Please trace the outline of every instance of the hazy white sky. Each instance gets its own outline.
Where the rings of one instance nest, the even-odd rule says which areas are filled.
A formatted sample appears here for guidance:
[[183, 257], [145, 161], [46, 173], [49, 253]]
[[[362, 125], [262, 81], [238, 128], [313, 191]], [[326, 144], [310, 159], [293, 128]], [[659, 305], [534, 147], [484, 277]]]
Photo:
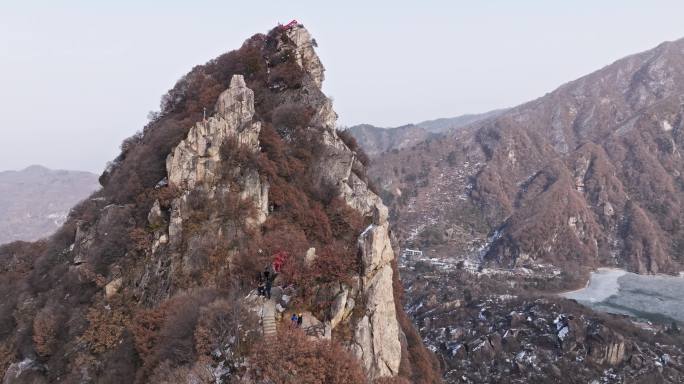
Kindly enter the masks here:
[[384, 127], [510, 106], [538, 97], [568, 81], [599, 68], [623, 56], [650, 48], [661, 42], [684, 37], [684, 0], [595, 0], [551, 1], [547, 0], [467, 1], [337, 1], [326, 4], [322, 1], [212, 1], [136, 0], [60, 1], [0, 0], [0, 170], [21, 168], [36, 163], [55, 168], [101, 171], [106, 163], [117, 155], [120, 141], [143, 127], [148, 111], [158, 109], [160, 96], [193, 66], [239, 46], [245, 38], [294, 18], [305, 24], [319, 43], [318, 53], [327, 69], [324, 90], [334, 98], [341, 125], [369, 123]]

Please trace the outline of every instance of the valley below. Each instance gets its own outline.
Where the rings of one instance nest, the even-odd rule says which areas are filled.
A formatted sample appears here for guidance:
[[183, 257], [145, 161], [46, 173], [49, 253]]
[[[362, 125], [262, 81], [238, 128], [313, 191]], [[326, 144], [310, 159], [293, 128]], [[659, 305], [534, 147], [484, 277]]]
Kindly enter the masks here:
[[672, 317], [681, 321], [681, 300], [677, 297], [682, 279], [678, 277], [637, 275], [616, 269], [600, 269], [593, 273], [586, 288], [561, 294], [563, 277], [556, 268], [546, 265], [529, 268], [473, 268], [471, 263], [439, 258], [401, 258], [399, 265], [406, 294], [405, 309], [418, 328], [425, 344], [438, 356], [444, 369], [444, 382], [452, 383], [678, 383], [684, 380], [684, 338], [672, 322]]

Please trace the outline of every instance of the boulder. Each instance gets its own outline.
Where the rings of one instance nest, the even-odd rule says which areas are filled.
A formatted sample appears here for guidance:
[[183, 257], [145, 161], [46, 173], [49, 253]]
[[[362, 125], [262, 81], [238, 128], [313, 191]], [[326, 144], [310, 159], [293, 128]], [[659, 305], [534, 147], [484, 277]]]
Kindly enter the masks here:
[[493, 350], [496, 354], [501, 353], [503, 350], [502, 342], [502, 338], [500, 334], [496, 332], [488, 336], [488, 340]]
[[306, 251], [304, 262], [305, 261], [305, 266], [309, 267], [312, 265], [316, 258], [316, 249], [312, 247]]
[[331, 311], [330, 322], [333, 329], [348, 315], [346, 303], [349, 295], [349, 290], [343, 286], [340, 291], [335, 297], [331, 306], [330, 313]]
[[148, 223], [153, 227], [158, 227], [164, 224], [165, 220], [162, 212], [160, 206], [159, 200], [155, 200], [153, 205], [148, 214]]
[[620, 364], [624, 361], [625, 347], [624, 339], [621, 335], [614, 332], [604, 326], [599, 326], [590, 333], [587, 337], [587, 345], [589, 353], [589, 358], [597, 364], [608, 364], [606, 365], [616, 366]]
[[301, 327], [308, 337], [315, 339], [330, 339], [331, 335], [330, 325], [328, 323], [324, 323], [319, 320], [309, 312], [305, 310], [302, 314], [303, 319]]
[[472, 360], [478, 363], [481, 363], [485, 361], [492, 360], [496, 356], [496, 352], [490, 343], [488, 339], [482, 338], [477, 340], [472, 343], [472, 349], [470, 355]]
[[120, 289], [122, 287], [123, 281], [121, 277], [120, 277], [113, 280], [106, 284], [105, 289], [105, 296], [108, 300], [109, 299], [115, 295]]

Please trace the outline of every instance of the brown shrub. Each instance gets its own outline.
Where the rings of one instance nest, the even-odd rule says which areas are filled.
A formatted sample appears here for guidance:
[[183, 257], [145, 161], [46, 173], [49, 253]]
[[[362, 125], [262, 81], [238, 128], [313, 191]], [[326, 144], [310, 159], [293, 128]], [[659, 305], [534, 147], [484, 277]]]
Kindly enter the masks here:
[[162, 363], [167, 361], [174, 366], [186, 365], [196, 360], [195, 340], [194, 336], [200, 313], [202, 307], [212, 302], [217, 298], [218, 292], [208, 289], [201, 289], [175, 296], [162, 303], [159, 307], [138, 312], [134, 318], [132, 329], [135, 342], [135, 347], [143, 361], [143, 369], [138, 372], [138, 381], [145, 381], [152, 372]]
[[[95, 381], [99, 384], [108, 384], [133, 383], [135, 380], [136, 371], [139, 366], [139, 360], [135, 350], [131, 332], [125, 331], [120, 342], [110, 350], [106, 352], [102, 355], [98, 356], [99, 360], [103, 366], [101, 370], [100, 375]], [[82, 369], [79, 363], [74, 365]]]
[[114, 347], [120, 343], [122, 339], [124, 331], [129, 323], [129, 317], [120, 309], [101, 306], [98, 305], [90, 308], [87, 315], [89, 325], [81, 339], [90, 345], [93, 352], [97, 353], [101, 353]]
[[160, 330], [160, 335], [156, 353], [160, 361], [169, 360], [175, 365], [180, 365], [190, 363], [195, 359], [194, 340], [194, 331], [198, 318], [201, 302], [195, 300], [195, 298], [190, 296], [181, 296], [170, 308], [163, 325]]
[[230, 137], [223, 142], [219, 150], [220, 155], [222, 162], [221, 175], [224, 180], [232, 181], [236, 181], [238, 176], [244, 176], [248, 170], [254, 170], [257, 166], [257, 155], [248, 147], [239, 143], [237, 137]]
[[270, 74], [270, 83], [275, 84], [282, 83], [288, 88], [296, 89], [302, 87], [302, 81], [304, 76], [304, 72], [294, 59], [294, 53], [290, 53], [283, 62], [280, 63], [273, 68]]
[[159, 338], [159, 332], [161, 328], [169, 306], [173, 303], [169, 300], [157, 307], [152, 309], [146, 309], [138, 311], [133, 318], [131, 330], [133, 334], [135, 343], [135, 348], [145, 364], [150, 365], [154, 359], [154, 350]]
[[[258, 274], [272, 261], [271, 254], [264, 249], [264, 241], [259, 230], [251, 230], [246, 233], [244, 238], [237, 242], [234, 251], [219, 251], [218, 257], [230, 258], [232, 262], [230, 265], [230, 275], [240, 284], [240, 288], [246, 287], [253, 288], [258, 280]], [[220, 283], [221, 288], [231, 283], [231, 279], [225, 277]], [[220, 253], [224, 253], [223, 257]]]
[[33, 322], [33, 338], [34, 348], [37, 354], [43, 358], [49, 357], [54, 352], [56, 345], [58, 329], [60, 325], [58, 324], [59, 320], [56, 312], [50, 308], [44, 307], [36, 315]]
[[198, 354], [210, 357], [213, 352], [218, 351], [228, 359], [232, 359], [247, 352], [254, 341], [257, 334], [255, 330], [259, 323], [254, 313], [243, 307], [237, 295], [234, 295], [228, 299], [220, 299], [201, 309], [200, 316], [194, 335]]
[[338, 344], [324, 341], [311, 341], [298, 330], [291, 331], [281, 331], [275, 339], [260, 342], [255, 347], [250, 361], [254, 362], [248, 369], [251, 376], [258, 381], [265, 381], [277, 384], [321, 383], [332, 384], [341, 384], [366, 383], [366, 379], [358, 360]]
[[249, 199], [243, 199], [240, 193], [236, 191], [229, 191], [221, 196], [216, 207], [211, 207], [222, 217], [232, 220], [234, 229], [235, 229], [234, 237], [237, 238], [240, 231], [246, 231], [248, 227], [246, 221], [249, 217], [253, 218], [258, 212], [253, 200]]
[[311, 109], [298, 104], [290, 103], [279, 105], [272, 113], [272, 123], [278, 133], [288, 141], [293, 138], [288, 135], [294, 134], [295, 130], [306, 128], [309, 124], [313, 115]]
[[311, 245], [303, 229], [287, 220], [272, 215], [264, 224], [264, 228], [263, 241], [262, 245], [264, 250], [269, 256], [283, 250], [287, 250], [293, 258], [304, 254]]
[[152, 236], [147, 230], [140, 228], [135, 228], [130, 230], [128, 234], [132, 244], [132, 248], [137, 251], [140, 252], [144, 251], [150, 248], [152, 244]]
[[164, 361], [155, 369], [149, 381], [151, 383], [167, 384], [188, 383], [214, 383], [216, 380], [213, 374], [213, 369], [211, 366], [204, 362], [199, 361], [192, 366], [185, 365], [183, 366], [175, 366], [169, 361]]
[[320, 284], [339, 281], [351, 284], [350, 278], [360, 273], [360, 266], [359, 259], [356, 247], [340, 241], [336, 241], [331, 244], [327, 245], [317, 252], [317, 256], [312, 269], [312, 274], [316, 282]]

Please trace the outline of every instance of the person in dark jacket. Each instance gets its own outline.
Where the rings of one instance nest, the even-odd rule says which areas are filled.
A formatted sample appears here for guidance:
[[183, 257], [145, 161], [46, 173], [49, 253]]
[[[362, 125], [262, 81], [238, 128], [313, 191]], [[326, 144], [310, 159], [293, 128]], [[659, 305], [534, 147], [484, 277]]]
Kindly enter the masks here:
[[302, 327], [303, 321], [303, 317], [302, 313], [300, 313], [298, 314], [297, 323], [297, 327], [300, 328]]
[[265, 296], [269, 299], [271, 298], [272, 278], [271, 272], [267, 266], [262, 274], [265, 287], [264, 288], [264, 290]]
[[271, 297], [272, 281], [269, 279], [267, 279], [265, 283], [265, 290], [266, 296], [270, 301]]

